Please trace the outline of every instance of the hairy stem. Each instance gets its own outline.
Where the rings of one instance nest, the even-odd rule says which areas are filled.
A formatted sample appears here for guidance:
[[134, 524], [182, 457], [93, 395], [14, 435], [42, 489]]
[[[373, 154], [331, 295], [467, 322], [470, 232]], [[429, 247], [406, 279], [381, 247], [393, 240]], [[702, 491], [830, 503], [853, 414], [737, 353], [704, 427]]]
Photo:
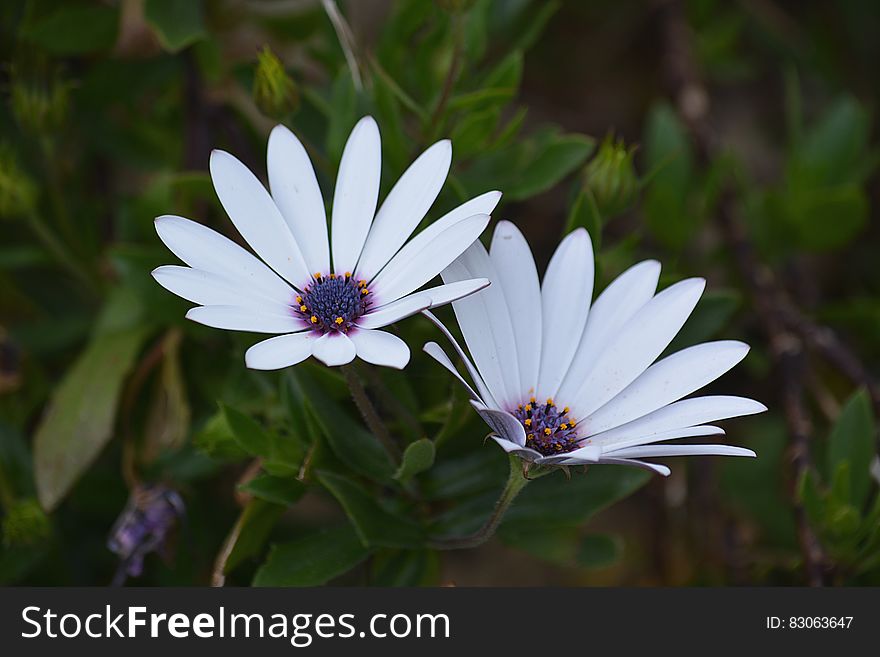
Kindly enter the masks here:
[[347, 365], [341, 367], [352, 398], [371, 432], [376, 436], [395, 464], [400, 463], [401, 453], [399, 448], [392, 438], [388, 429], [378, 414], [353, 366]]
[[466, 549], [480, 546], [493, 536], [508, 509], [517, 496], [530, 480], [526, 475], [523, 468], [523, 464], [519, 457], [510, 454], [510, 472], [506, 484], [499, 497], [491, 514], [482, 527], [472, 534], [462, 537], [433, 539], [429, 544], [433, 549], [444, 550]]

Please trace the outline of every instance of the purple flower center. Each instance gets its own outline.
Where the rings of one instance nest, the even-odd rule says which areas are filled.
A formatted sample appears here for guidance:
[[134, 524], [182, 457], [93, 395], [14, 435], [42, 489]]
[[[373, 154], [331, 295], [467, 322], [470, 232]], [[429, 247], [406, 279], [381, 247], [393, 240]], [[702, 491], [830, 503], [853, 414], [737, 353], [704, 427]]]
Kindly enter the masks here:
[[548, 399], [544, 404], [538, 404], [533, 396], [528, 402], [518, 405], [511, 413], [522, 423], [526, 433], [526, 446], [537, 451], [545, 456], [549, 456], [567, 453], [581, 447], [574, 421], [569, 418], [569, 408], [565, 406], [561, 409], [555, 405], [552, 399]]
[[356, 281], [349, 271], [342, 275], [330, 274], [326, 276], [316, 273], [312, 282], [304, 287], [302, 293], [295, 297], [293, 308], [295, 314], [306, 321], [312, 329], [323, 334], [332, 331], [345, 333], [359, 317], [365, 314], [371, 302], [370, 293], [364, 280]]

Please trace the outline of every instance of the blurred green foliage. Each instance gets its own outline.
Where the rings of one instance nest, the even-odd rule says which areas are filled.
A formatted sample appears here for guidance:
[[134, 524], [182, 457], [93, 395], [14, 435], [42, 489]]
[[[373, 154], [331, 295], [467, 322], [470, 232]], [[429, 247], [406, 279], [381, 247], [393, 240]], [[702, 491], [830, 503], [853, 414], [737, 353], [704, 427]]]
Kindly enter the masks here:
[[[812, 469], [792, 482], [788, 434], [770, 348], [757, 327], [756, 308], [713, 221], [721, 190], [732, 190], [750, 238], [808, 312], [838, 330], [871, 371], [880, 353], [880, 277], [877, 272], [875, 104], [878, 9], [858, 0], [761, 12], [766, 3], [685, 2], [698, 64], [707, 77], [722, 155], [703, 165], [688, 129], [659, 83], [661, 56], [651, 35], [654, 3], [592, 3], [497, 0], [338, 3], [351, 32], [334, 27], [322, 3], [30, 0], [0, 7], [3, 103], [0, 107], [0, 385], [0, 583], [106, 584], [118, 566], [105, 541], [134, 481], [161, 481], [182, 493], [187, 509], [171, 560], [148, 557], [142, 583], [162, 585], [217, 582], [257, 585], [499, 583], [787, 584], [804, 582], [795, 509], [802, 506], [823, 547], [829, 579], [837, 584], [880, 583], [880, 498], [877, 491], [877, 438], [870, 396], [829, 368], [808, 382]], [[453, 140], [453, 169], [429, 220], [475, 194], [498, 188], [505, 194], [496, 216], [518, 222], [536, 250], [540, 269], [564, 232], [584, 225], [597, 248], [598, 288], [641, 257], [664, 262], [663, 286], [688, 275], [707, 275], [710, 288], [671, 350], [720, 337], [746, 339], [754, 348], [741, 370], [722, 379], [718, 392], [755, 397], [772, 408], [768, 416], [730, 423], [731, 440], [757, 450], [757, 461], [678, 461], [668, 482], [613, 466], [543, 477], [527, 486], [490, 543], [467, 563], [426, 548], [426, 535], [466, 535], [487, 517], [507, 474], [503, 452], [480, 441], [487, 431], [445, 373], [416, 352], [435, 332], [420, 318], [399, 327], [415, 355], [406, 373], [359, 370], [393, 435], [402, 438], [403, 463], [395, 464], [355, 413], [340, 374], [309, 363], [278, 374], [248, 371], [242, 355], [254, 337], [217, 331], [184, 321], [185, 304], [157, 286], [148, 272], [172, 258], [156, 237], [151, 220], [164, 213], [182, 214], [234, 237], [206, 173], [211, 148], [226, 148], [263, 177], [266, 134], [277, 121], [292, 127], [307, 146], [327, 199], [349, 129], [366, 112], [376, 117], [383, 135], [383, 195], [418, 153], [439, 137]]]

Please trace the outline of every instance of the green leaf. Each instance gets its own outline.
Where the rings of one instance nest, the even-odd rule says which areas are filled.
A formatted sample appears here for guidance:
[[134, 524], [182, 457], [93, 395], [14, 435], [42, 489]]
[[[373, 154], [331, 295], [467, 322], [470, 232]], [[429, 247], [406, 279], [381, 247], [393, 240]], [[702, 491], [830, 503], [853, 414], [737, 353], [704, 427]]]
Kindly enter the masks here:
[[146, 0], [144, 7], [144, 12], [146, 20], [152, 27], [164, 49], [172, 53], [180, 50], [200, 39], [206, 35], [202, 13], [202, 5], [200, 0]]
[[863, 227], [867, 224], [869, 213], [869, 202], [866, 192], [860, 186], [853, 184], [843, 184], [832, 187], [821, 187], [805, 186], [790, 190], [778, 200], [783, 204], [784, 219], [793, 230], [798, 243], [807, 248], [817, 251], [827, 251], [844, 246], [854, 239]]
[[233, 545], [223, 566], [223, 572], [227, 574], [231, 572], [243, 561], [259, 554], [273, 527], [284, 512], [287, 507], [258, 499], [252, 499], [241, 513], [235, 525], [227, 538], [227, 542], [232, 541]]
[[589, 469], [585, 474], [574, 471], [570, 480], [560, 473], [543, 477], [528, 485], [511, 507], [500, 528], [501, 533], [532, 531], [545, 527], [567, 526], [582, 523], [601, 510], [630, 495], [647, 482], [650, 476], [643, 471], [632, 468], [608, 465]]
[[133, 363], [147, 334], [144, 328], [96, 336], [67, 372], [52, 396], [45, 414], [35, 433], [34, 442], [34, 466], [38, 497], [45, 510], [51, 511], [67, 493], [80, 476], [94, 460], [111, 437], [123, 382]]
[[859, 390], [851, 396], [844, 406], [829, 435], [828, 468], [829, 475], [834, 474], [841, 463], [849, 463], [850, 493], [849, 501], [860, 509], [866, 501], [871, 484], [870, 471], [871, 462], [876, 454], [875, 443], [876, 428], [869, 396], [865, 390]]
[[373, 558], [371, 584], [375, 586], [395, 587], [408, 586], [436, 586], [440, 576], [440, 559], [437, 552], [429, 550], [382, 550]]
[[271, 439], [268, 434], [258, 422], [249, 416], [239, 411], [221, 403], [220, 407], [225, 417], [227, 423], [236, 441], [242, 449], [254, 456], [269, 456], [271, 448]]
[[790, 176], [807, 187], [860, 182], [867, 172], [864, 168], [870, 137], [871, 122], [869, 114], [855, 98], [845, 97], [838, 100], [807, 133], [793, 155], [790, 165]]
[[409, 444], [404, 452], [401, 464], [394, 476], [394, 480], [405, 481], [418, 474], [431, 468], [434, 462], [435, 456], [435, 447], [433, 442], [427, 438], [423, 438]]
[[314, 387], [312, 380], [297, 373], [296, 385], [303, 395], [305, 387], [316, 392], [301, 398], [306, 399], [318, 425], [335, 455], [356, 472], [378, 482], [389, 482], [395, 469], [387, 454], [375, 437], [357, 422], [352, 419], [339, 405], [318, 388]]
[[75, 55], [109, 49], [115, 43], [119, 21], [119, 14], [116, 8], [108, 6], [78, 6], [72, 5], [62, 6], [50, 14], [28, 22], [22, 27], [21, 36], [26, 40], [43, 48], [49, 52], [58, 55]]
[[363, 545], [358, 535], [350, 525], [318, 531], [291, 542], [273, 545], [266, 562], [256, 572], [253, 582], [253, 586], [318, 586], [352, 569], [369, 556], [372, 550]]
[[588, 568], [601, 568], [609, 566], [619, 559], [622, 551], [622, 545], [619, 538], [605, 534], [592, 534], [584, 537], [580, 545], [576, 559], [579, 564]]
[[422, 546], [423, 540], [421, 529], [413, 522], [407, 518], [395, 515], [380, 506], [375, 496], [370, 494], [359, 484], [344, 476], [326, 471], [318, 471], [317, 476], [319, 481], [337, 500], [345, 511], [365, 546], [380, 546], [410, 548]]
[[584, 135], [571, 134], [567, 135], [552, 135], [536, 144], [534, 153], [528, 159], [509, 195], [514, 200], [522, 200], [538, 194], [552, 187], [584, 163], [594, 148], [594, 140]]
[[670, 248], [679, 249], [691, 238], [699, 219], [687, 208], [689, 192], [694, 178], [694, 155], [684, 127], [671, 107], [666, 104], [660, 104], [651, 109], [648, 118], [645, 137], [645, 157], [647, 170], [651, 171], [650, 182], [645, 195], [644, 208], [648, 226], [654, 235]]
[[248, 482], [239, 486], [239, 490], [249, 493], [256, 497], [266, 501], [285, 506], [291, 506], [303, 496], [306, 487], [298, 480], [291, 477], [278, 477], [266, 474], [261, 474]]

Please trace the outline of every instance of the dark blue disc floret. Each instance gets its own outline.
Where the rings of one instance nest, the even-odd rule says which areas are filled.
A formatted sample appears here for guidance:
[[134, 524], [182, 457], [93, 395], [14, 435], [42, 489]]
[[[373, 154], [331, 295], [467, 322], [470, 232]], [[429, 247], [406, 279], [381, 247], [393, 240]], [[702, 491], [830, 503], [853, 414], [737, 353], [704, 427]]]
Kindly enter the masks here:
[[323, 334], [332, 331], [347, 333], [355, 321], [367, 312], [371, 302], [370, 293], [365, 280], [356, 281], [349, 271], [341, 276], [334, 274], [324, 276], [319, 273], [315, 274], [311, 283], [305, 286], [301, 294], [297, 294], [293, 308], [296, 315], [307, 321], [312, 329]]
[[575, 450], [581, 446], [574, 420], [569, 418], [569, 407], [558, 408], [552, 399], [547, 399], [544, 404], [537, 403], [535, 398], [531, 397], [528, 402], [518, 405], [511, 413], [522, 423], [526, 433], [526, 446], [537, 451], [545, 456], [550, 456], [562, 454]]

